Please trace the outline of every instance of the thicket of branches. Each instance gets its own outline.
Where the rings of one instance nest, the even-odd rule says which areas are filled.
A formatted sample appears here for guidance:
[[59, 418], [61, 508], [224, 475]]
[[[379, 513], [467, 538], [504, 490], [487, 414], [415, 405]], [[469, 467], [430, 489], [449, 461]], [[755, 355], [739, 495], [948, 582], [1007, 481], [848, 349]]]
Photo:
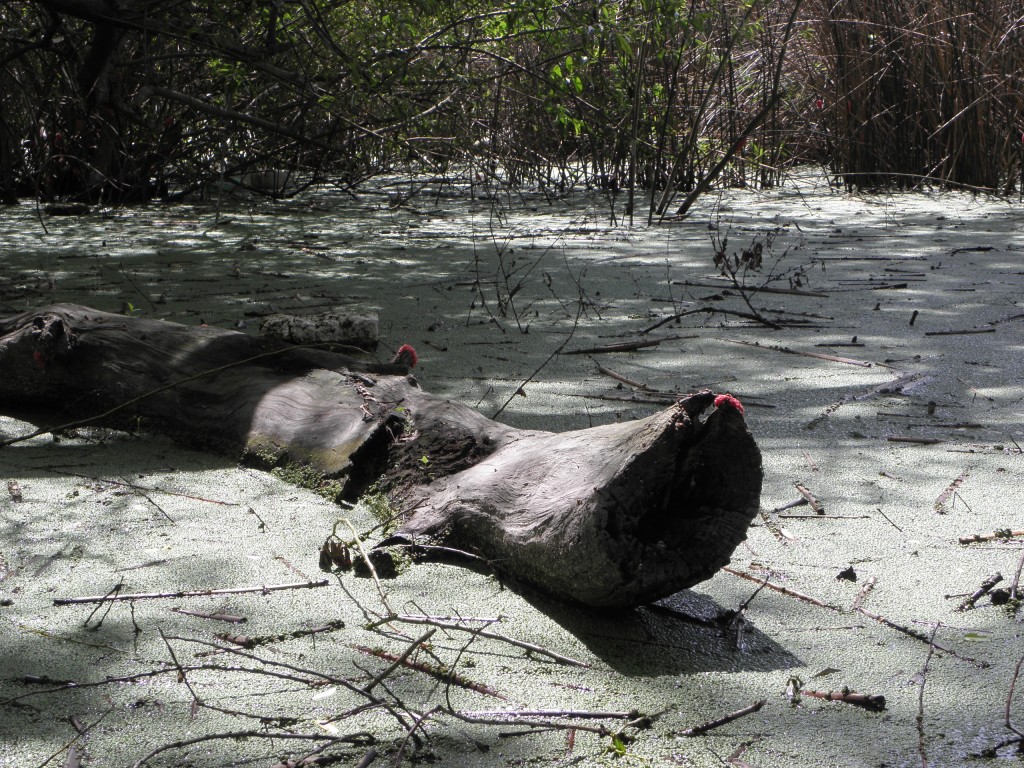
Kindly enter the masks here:
[[710, 184], [775, 185], [793, 163], [820, 162], [851, 186], [908, 185], [931, 179], [1009, 192], [1021, 175], [1021, 13], [1015, 0], [944, 0], [892, 3], [875, 0], [588, 0], [449, 3], [431, 0], [367, 3], [360, 0], [248, 0], [229, 4], [200, 0], [16, 0], [0, 5], [0, 193], [5, 197], [124, 201], [187, 193], [220, 178], [288, 194], [306, 183], [331, 182], [352, 187], [374, 176], [411, 168], [444, 177], [553, 189], [580, 184], [628, 189], [637, 212], [680, 213]]
[[835, 0], [817, 3], [809, 29], [823, 69], [815, 81], [821, 90], [825, 157], [849, 187], [914, 186], [925, 180], [1009, 193], [1020, 188], [1024, 169], [1024, 5], [1018, 0]]

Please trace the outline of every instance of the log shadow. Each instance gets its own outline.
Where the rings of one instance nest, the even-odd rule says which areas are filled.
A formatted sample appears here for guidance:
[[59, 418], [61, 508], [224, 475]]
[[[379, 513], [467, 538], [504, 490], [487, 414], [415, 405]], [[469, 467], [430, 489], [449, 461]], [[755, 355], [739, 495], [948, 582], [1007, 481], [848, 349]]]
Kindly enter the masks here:
[[731, 612], [703, 593], [692, 590], [683, 590], [651, 605], [627, 610], [595, 610], [550, 602], [534, 596], [527, 597], [530, 603], [584, 643], [590, 651], [616, 672], [628, 677], [655, 677], [661, 675], [689, 675], [707, 672], [762, 672], [788, 669], [804, 665], [801, 660], [748, 622], [744, 626], [741, 649], [737, 649], [735, 632], [728, 625]]

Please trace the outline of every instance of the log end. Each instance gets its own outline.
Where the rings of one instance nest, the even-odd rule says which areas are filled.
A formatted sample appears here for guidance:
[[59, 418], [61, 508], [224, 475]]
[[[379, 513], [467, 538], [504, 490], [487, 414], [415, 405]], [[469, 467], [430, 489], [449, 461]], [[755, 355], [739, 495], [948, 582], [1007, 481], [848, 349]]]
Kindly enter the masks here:
[[487, 460], [424, 488], [407, 522], [385, 544], [416, 541], [467, 550], [495, 564], [504, 575], [538, 588], [558, 598], [595, 607], [629, 607], [652, 602], [713, 576], [729, 559], [759, 509], [762, 478], [761, 456], [736, 400], [723, 400], [703, 421], [701, 415], [715, 403], [714, 393], [694, 394], [668, 410], [644, 420], [560, 434], [540, 433], [525, 435], [494, 452]]

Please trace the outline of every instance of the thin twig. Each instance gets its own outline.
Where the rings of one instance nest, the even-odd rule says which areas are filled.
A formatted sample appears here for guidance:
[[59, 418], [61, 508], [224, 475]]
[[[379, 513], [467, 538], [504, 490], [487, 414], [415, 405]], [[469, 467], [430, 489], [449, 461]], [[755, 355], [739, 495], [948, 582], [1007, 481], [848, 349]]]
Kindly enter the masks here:
[[1006, 728], [1015, 734], [1019, 738], [1024, 740], [1024, 733], [1013, 725], [1010, 717], [1013, 698], [1016, 684], [1019, 678], [1022, 666], [1024, 663], [1024, 655], [1022, 655], [1015, 666], [1008, 692], [1004, 712], [1004, 724]]
[[859, 609], [868, 595], [877, 583], [877, 576], [871, 575], [863, 584], [851, 607], [855, 611]]
[[918, 695], [918, 713], [916, 717], [916, 724], [918, 735], [918, 749], [921, 760], [922, 768], [929, 768], [925, 743], [924, 720], [924, 690], [928, 668], [936, 647], [934, 639], [939, 626], [936, 622], [928, 639], [929, 645], [928, 653], [919, 676], [920, 680]]
[[506, 725], [528, 727], [532, 728], [541, 727], [563, 730], [580, 730], [587, 731], [604, 736], [610, 733], [608, 729], [602, 726], [590, 726], [578, 723], [566, 723], [555, 720], [541, 719], [523, 719], [521, 723], [506, 717], [485, 717], [477, 716], [473, 713], [466, 713], [458, 711], [448, 711], [445, 713], [466, 723], [489, 725]]
[[1021, 557], [1018, 563], [1013, 581], [1010, 590], [1010, 599], [1013, 600], [1018, 599], [1019, 595], [1020, 584], [1022, 573], [1024, 570], [1024, 551], [1022, 551]]
[[257, 593], [262, 594], [274, 591], [324, 587], [330, 584], [326, 579], [313, 582], [303, 582], [243, 588], [153, 593], [132, 593], [72, 598], [58, 598], [53, 600], [53, 605], [60, 606], [79, 604], [148, 599], [199, 597], [222, 595]]
[[760, 584], [771, 590], [835, 612], [842, 613], [842, 609], [838, 607], [824, 602], [818, 599], [792, 589], [772, 583], [760, 577], [730, 568], [727, 566], [720, 569], [726, 572], [744, 579]]
[[873, 367], [873, 363], [845, 357], [807, 351], [797, 350], [779, 345], [762, 344], [758, 342], [751, 342], [742, 340], [724, 339], [724, 341], [745, 346], [753, 347], [790, 354], [814, 358], [832, 362], [854, 365], [862, 367]]
[[581, 297], [573, 325], [566, 337], [558, 347], [550, 353], [546, 359], [526, 378], [491, 417], [494, 421], [507, 407], [513, 401], [515, 397], [525, 393], [524, 387], [534, 379], [548, 364], [553, 359], [560, 354], [573, 337], [578, 327], [580, 319], [583, 313], [583, 309], [584, 305]]
[[868, 611], [861, 607], [857, 607], [857, 612], [873, 620], [915, 639], [929, 643], [936, 649], [948, 654], [953, 657], [970, 663], [979, 668], [986, 668], [990, 666], [989, 662], [972, 658], [959, 653], [952, 649], [934, 642], [922, 633], [905, 626], [896, 623], [880, 615]]
[[[760, 292], [808, 297], [815, 298], [829, 298], [830, 295], [826, 293], [807, 291], [800, 289], [772, 287], [770, 286], [744, 286], [744, 290], [750, 293], [756, 293]], [[733, 288], [733, 283], [704, 283], [685, 280], [680, 281], [673, 281], [673, 285], [680, 285], [688, 287], [694, 287], [718, 289], [723, 288]]]
[[824, 515], [824, 507], [813, 493], [803, 485], [800, 483], [794, 483], [795, 487], [798, 492], [808, 503], [816, 515]]
[[290, 740], [309, 741], [325, 741], [332, 744], [343, 743], [365, 744], [373, 741], [375, 737], [371, 734], [364, 732], [360, 732], [343, 736], [333, 736], [322, 734], [304, 734], [261, 729], [257, 730], [236, 731], [208, 734], [161, 745], [133, 763], [132, 768], [139, 768], [147, 763], [154, 757], [164, 752], [176, 749], [180, 749], [197, 744], [211, 741], [222, 740], [238, 741], [248, 739]]
[[642, 390], [648, 390], [651, 388], [646, 384], [630, 379], [609, 369], [594, 361], [597, 368], [600, 373], [630, 386]]
[[985, 579], [976, 591], [971, 594], [968, 598], [957, 607], [956, 611], [964, 611], [973, 608], [978, 600], [993, 589], [995, 585], [1002, 581], [1003, 577], [1001, 573], [995, 572]]
[[973, 534], [969, 536], [959, 537], [958, 542], [963, 545], [1000, 540], [1007, 540], [1018, 537], [1024, 537], [1024, 530], [998, 529], [988, 534]]
[[738, 317], [754, 321], [776, 330], [782, 330], [783, 326], [757, 314], [714, 307], [703, 307], [676, 313], [668, 316], [640, 330], [639, 333], [645, 334], [657, 329], [670, 322], [695, 314], [719, 314]]
[[[920, 641], [929, 642], [929, 638], [922, 633], [908, 627], [899, 624], [885, 617], [868, 611], [861, 607], [856, 607], [855, 612]], [[838, 613], [844, 613], [843, 609], [794, 590], [768, 582], [765, 586], [769, 589], [780, 593]], [[980, 668], [986, 668], [991, 665], [987, 662], [963, 655], [948, 647], [934, 644], [935, 648], [954, 657], [972, 664]], [[724, 566], [721, 570], [737, 576], [760, 584], [764, 579]]]
[[886, 707], [886, 700], [884, 696], [879, 694], [864, 694], [844, 688], [839, 690], [829, 691], [808, 690], [803, 688], [799, 691], [801, 696], [807, 696], [824, 700], [841, 702], [851, 704], [875, 711], [883, 711]]
[[502, 634], [484, 629], [479, 631], [473, 628], [424, 616], [394, 615], [377, 623], [381, 624], [396, 621], [408, 623], [427, 625], [450, 630], [470, 632], [478, 636], [496, 640], [521, 648], [529, 652], [544, 655], [562, 664], [578, 667], [589, 668], [589, 664], [557, 653], [536, 644], [514, 639]]
[[105, 711], [92, 723], [79, 730], [76, 736], [59, 748], [36, 767], [39, 768], [44, 768], [55, 758], [66, 751], [72, 748], [74, 744], [88, 735], [91, 730], [101, 723], [103, 719], [115, 709], [114, 704]]
[[758, 711], [767, 703], [767, 699], [762, 699], [744, 708], [714, 720], [692, 727], [680, 732], [679, 735], [689, 737], [700, 735], [710, 730], [720, 727], [733, 721]]
[[624, 342], [581, 349], [575, 349], [562, 352], [565, 355], [596, 354], [627, 352], [661, 345], [662, 339], [656, 339], [652, 340]]
[[[366, 699], [369, 703], [382, 708], [394, 717], [403, 728], [409, 727], [404, 717], [385, 701], [363, 690], [358, 686], [344, 678], [324, 673], [313, 669], [300, 667], [284, 662], [263, 658], [247, 651], [200, 639], [175, 636], [169, 636], [168, 639], [198, 644], [254, 661], [265, 666], [279, 667], [298, 674], [311, 676], [341, 687]], [[269, 674], [266, 670], [259, 670], [260, 673]]]
[[[349, 529], [352, 535], [358, 549], [367, 567], [378, 592], [382, 604], [389, 614], [394, 614], [387, 601], [387, 596], [374, 566], [366, 551], [363, 546], [360, 538], [351, 522], [346, 517], [339, 522], [344, 522]], [[333, 531], [331, 535], [335, 535]]]
[[386, 678], [398, 667], [403, 665], [411, 654], [428, 640], [436, 633], [437, 629], [430, 629], [409, 645], [402, 654], [395, 659], [392, 664], [363, 687], [363, 691], [368, 693]]
[[971, 472], [972, 467], [968, 466], [961, 474], [948, 485], [936, 499], [933, 506], [933, 510], [937, 513], [941, 514], [945, 514], [944, 504], [951, 496], [955, 496], [959, 488]]

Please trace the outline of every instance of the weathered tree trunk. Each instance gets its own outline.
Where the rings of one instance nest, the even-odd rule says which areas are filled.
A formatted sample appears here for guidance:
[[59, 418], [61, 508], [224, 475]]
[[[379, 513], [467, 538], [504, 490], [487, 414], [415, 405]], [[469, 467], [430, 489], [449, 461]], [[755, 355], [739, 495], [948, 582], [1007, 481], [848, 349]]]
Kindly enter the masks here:
[[716, 397], [710, 391], [689, 396], [672, 407], [643, 420], [558, 434], [515, 429], [493, 422], [467, 407], [424, 393], [400, 366], [366, 363], [333, 352], [293, 347], [236, 332], [109, 314], [74, 305], [57, 305], [0, 320], [0, 410], [48, 407], [54, 424], [94, 416], [97, 424], [158, 429], [188, 442], [257, 457], [266, 462], [298, 462], [345, 486], [345, 495], [355, 497], [374, 481], [391, 488], [406, 518], [398, 531], [380, 546], [411, 542], [456, 547], [488, 559], [498, 571], [561, 598], [594, 606], [631, 606], [653, 601], [712, 576], [729, 558], [758, 509], [762, 475], [760, 454], [738, 408], [723, 405], [701, 419]]

